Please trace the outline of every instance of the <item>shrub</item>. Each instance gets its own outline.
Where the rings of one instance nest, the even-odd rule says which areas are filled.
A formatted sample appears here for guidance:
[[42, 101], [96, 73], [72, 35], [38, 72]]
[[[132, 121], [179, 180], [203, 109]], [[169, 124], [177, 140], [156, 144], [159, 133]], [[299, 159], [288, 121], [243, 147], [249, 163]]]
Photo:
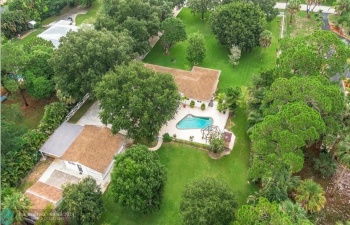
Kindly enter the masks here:
[[314, 166], [313, 164], [314, 169], [318, 172], [324, 177], [329, 178], [333, 176], [336, 172], [337, 168], [337, 164], [335, 160], [331, 157], [333, 156], [327, 153], [321, 153], [319, 157], [315, 159], [314, 160]]
[[64, 120], [68, 111], [66, 106], [62, 103], [58, 102], [55, 102], [45, 106], [45, 112], [43, 117], [41, 121], [40, 120], [39, 129], [40, 131], [45, 133], [48, 135], [52, 134], [53, 132]]
[[202, 111], [204, 111], [206, 107], [205, 103], [202, 103], [201, 108]]
[[171, 142], [172, 141], [172, 137], [168, 134], [170, 133], [166, 133], [164, 134], [163, 135], [163, 141], [166, 142]]
[[196, 103], [192, 100], [190, 103], [190, 107], [193, 108], [194, 108], [195, 104]]
[[210, 151], [212, 151], [214, 153], [219, 153], [223, 152], [225, 148], [224, 144], [225, 144], [224, 140], [221, 138], [212, 138], [210, 141]]
[[239, 64], [239, 60], [241, 56], [241, 51], [238, 46], [232, 45], [231, 50], [230, 48], [230, 52], [231, 54], [227, 56], [229, 56], [229, 60], [230, 62], [233, 66], [237, 66]]
[[205, 178], [197, 179], [188, 184], [182, 197], [180, 205], [180, 211], [183, 223], [183, 224], [187, 225], [208, 224], [229, 224], [234, 218], [234, 214], [237, 204], [235, 195], [232, 191], [227, 184], [220, 180], [214, 178], [206, 177]]

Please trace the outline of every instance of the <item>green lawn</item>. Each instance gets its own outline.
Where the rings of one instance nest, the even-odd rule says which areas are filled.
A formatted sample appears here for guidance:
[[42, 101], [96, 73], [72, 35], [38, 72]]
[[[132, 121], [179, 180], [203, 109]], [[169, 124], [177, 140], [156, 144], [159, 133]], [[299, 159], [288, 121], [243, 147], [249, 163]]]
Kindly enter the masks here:
[[[228, 57], [229, 51], [224, 47], [220, 45], [211, 31], [208, 16], [207, 16], [206, 20], [201, 20], [199, 15], [194, 16], [188, 8], [184, 8], [177, 17], [182, 19], [186, 26], [186, 30], [188, 35], [195, 32], [199, 32], [203, 34], [205, 38], [207, 51], [205, 59], [199, 66], [221, 70], [219, 85], [219, 89], [224, 89], [231, 86], [240, 86], [249, 84], [253, 75], [258, 73], [259, 69], [262, 67], [270, 67], [275, 66], [277, 42], [279, 37], [280, 25], [280, 18], [276, 18], [272, 23], [268, 24], [267, 29], [273, 32], [274, 38], [271, 47], [264, 51], [262, 59], [260, 61], [260, 47], [255, 48], [252, 52], [242, 54], [239, 65], [237, 67], [233, 68], [229, 61]], [[186, 59], [186, 52], [187, 42], [178, 43], [170, 49], [170, 55], [165, 55], [159, 41], [149, 54], [145, 57], [144, 62], [170, 67], [190, 70], [192, 67]], [[176, 59], [176, 63], [171, 61], [172, 57]]]
[[79, 120], [87, 111], [93, 104], [96, 101], [94, 100], [87, 100], [76, 112], [71, 118], [69, 121], [71, 123], [77, 123]]
[[33, 42], [33, 41], [37, 35], [38, 35], [44, 31], [46, 29], [44, 28], [39, 28], [32, 31], [32, 32], [22, 39], [12, 39], [13, 42], [17, 45], [23, 45]]
[[81, 14], [77, 15], [76, 20], [76, 25], [78, 26], [82, 24], [83, 23], [89, 23], [91, 24], [95, 22], [97, 15], [100, 9], [102, 4], [102, 0], [97, 0], [95, 1], [94, 1], [86, 14]]
[[235, 124], [233, 130], [236, 136], [236, 140], [234, 148], [231, 154], [218, 160], [211, 159], [206, 152], [189, 146], [175, 143], [165, 144], [156, 152], [159, 154], [161, 162], [167, 170], [168, 178], [165, 188], [164, 198], [160, 211], [146, 215], [135, 214], [117, 204], [115, 204], [110, 194], [110, 190], [107, 190], [103, 197], [106, 209], [100, 222], [100, 225], [104, 223], [109, 224], [137, 225], [143, 224], [166, 225], [181, 224], [179, 205], [181, 200], [181, 196], [187, 183], [194, 178], [210, 176], [225, 180], [229, 185], [237, 194], [237, 198], [240, 205], [244, 204], [248, 195], [253, 193], [254, 187], [247, 183], [247, 177], [249, 162], [249, 149], [250, 143], [245, 130], [246, 126], [246, 117], [244, 108], [239, 108], [233, 121]]

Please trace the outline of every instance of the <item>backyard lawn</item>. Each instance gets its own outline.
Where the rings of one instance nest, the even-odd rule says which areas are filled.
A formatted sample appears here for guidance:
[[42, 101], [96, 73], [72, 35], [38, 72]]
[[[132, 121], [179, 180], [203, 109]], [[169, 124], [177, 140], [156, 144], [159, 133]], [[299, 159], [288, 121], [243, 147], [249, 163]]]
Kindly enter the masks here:
[[[260, 47], [255, 48], [252, 52], [242, 54], [239, 65], [234, 68], [229, 62], [228, 56], [229, 50], [219, 44], [215, 37], [212, 33], [210, 27], [209, 19], [207, 14], [206, 20], [201, 20], [199, 15], [192, 15], [189, 8], [184, 8], [177, 17], [182, 19], [186, 26], [186, 30], [188, 35], [195, 32], [199, 32], [203, 34], [205, 38], [207, 51], [205, 60], [198, 66], [221, 70], [219, 85], [219, 89], [221, 90], [231, 86], [245, 86], [249, 84], [253, 75], [258, 73], [261, 67], [271, 67], [275, 65], [277, 44], [280, 30], [281, 18], [278, 17], [268, 25], [267, 29], [273, 33], [273, 42], [270, 48], [264, 51], [262, 59], [260, 61]], [[186, 52], [187, 42], [178, 43], [170, 49], [170, 55], [165, 55], [164, 51], [159, 42], [158, 42], [149, 54], [145, 57], [144, 62], [175, 68], [190, 70], [192, 67], [186, 59]], [[172, 59], [176, 59], [176, 61], [172, 63]]]
[[102, 4], [102, 0], [97, 0], [95, 1], [94, 1], [86, 14], [81, 14], [77, 15], [76, 20], [76, 26], [78, 26], [82, 24], [82, 23], [86, 23], [93, 24], [95, 21], [98, 13], [100, 9]]
[[247, 177], [249, 161], [249, 147], [250, 143], [245, 130], [246, 126], [246, 117], [244, 108], [239, 108], [233, 121], [235, 124], [233, 130], [236, 136], [235, 146], [230, 155], [224, 157], [218, 160], [211, 159], [206, 152], [189, 146], [175, 143], [165, 144], [157, 151], [160, 157], [161, 163], [165, 166], [168, 176], [162, 205], [160, 211], [146, 215], [134, 214], [127, 209], [115, 204], [108, 189], [104, 195], [104, 201], [106, 210], [100, 222], [108, 224], [139, 225], [140, 224], [181, 224], [179, 205], [181, 200], [181, 196], [187, 183], [195, 178], [212, 176], [224, 180], [237, 194], [239, 205], [246, 203], [246, 199], [248, 195], [253, 193], [254, 187], [247, 183]]

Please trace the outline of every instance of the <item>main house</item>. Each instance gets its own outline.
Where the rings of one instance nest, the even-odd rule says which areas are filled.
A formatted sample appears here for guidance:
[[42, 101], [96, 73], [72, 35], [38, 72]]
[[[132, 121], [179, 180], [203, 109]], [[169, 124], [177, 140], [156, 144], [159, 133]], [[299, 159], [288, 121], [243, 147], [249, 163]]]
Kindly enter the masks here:
[[83, 126], [66, 122], [60, 125], [39, 150], [44, 157], [51, 157], [55, 159], [48, 168], [42, 175], [38, 181], [25, 192], [32, 202], [31, 213], [41, 212], [51, 202], [55, 207], [62, 198], [62, 193], [63, 185], [70, 183], [78, 183], [83, 177], [90, 176], [96, 179], [97, 184], [101, 185], [102, 191], [106, 189], [110, 180], [110, 173], [114, 164], [114, 157], [124, 151], [125, 140], [125, 136], [120, 134], [112, 134], [111, 130], [104, 126], [87, 125]]

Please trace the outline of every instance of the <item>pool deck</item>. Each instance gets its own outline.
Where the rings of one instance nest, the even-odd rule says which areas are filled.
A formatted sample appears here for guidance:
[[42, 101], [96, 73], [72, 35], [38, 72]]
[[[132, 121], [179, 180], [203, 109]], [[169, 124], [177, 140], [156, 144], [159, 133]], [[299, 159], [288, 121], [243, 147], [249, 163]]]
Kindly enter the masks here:
[[[159, 134], [161, 136], [166, 133], [170, 133], [168, 134], [172, 137], [175, 133], [177, 139], [185, 140], [190, 141], [189, 136], [194, 136], [193, 141], [198, 143], [207, 144], [206, 140], [202, 139], [201, 129], [179, 129], [176, 127], [177, 123], [187, 116], [189, 114], [199, 117], [211, 117], [213, 120], [213, 124], [219, 127], [222, 132], [224, 132], [224, 129], [229, 116], [228, 110], [225, 114], [219, 112], [217, 109], [217, 104], [218, 103], [214, 102], [214, 107], [208, 107], [203, 111], [199, 108], [200, 104], [196, 103], [197, 107], [191, 108], [187, 104], [185, 108], [181, 105], [179, 108], [177, 113], [173, 119], [167, 122], [167, 124], [163, 126]], [[233, 137], [234, 140], [234, 134]]]

